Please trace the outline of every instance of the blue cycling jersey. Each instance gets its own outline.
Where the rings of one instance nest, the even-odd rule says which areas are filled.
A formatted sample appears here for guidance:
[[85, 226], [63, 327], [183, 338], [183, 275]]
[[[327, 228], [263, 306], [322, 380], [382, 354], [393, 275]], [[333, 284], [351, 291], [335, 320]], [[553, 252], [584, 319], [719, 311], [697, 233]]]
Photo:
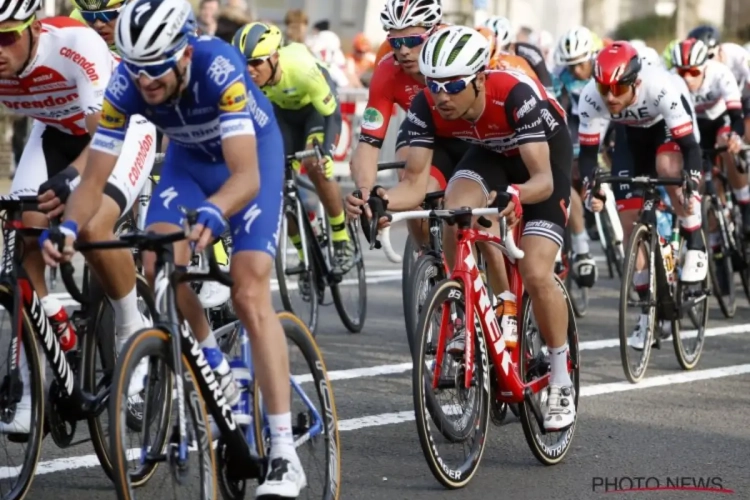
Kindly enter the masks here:
[[585, 86], [588, 84], [589, 80], [577, 80], [567, 68], [563, 68], [561, 72], [555, 78], [555, 89], [558, 99], [562, 94], [564, 90], [570, 98], [570, 108], [568, 113], [578, 117], [578, 103], [582, 92]]
[[146, 103], [123, 65], [118, 65], [105, 92], [99, 127], [92, 140], [91, 149], [117, 155], [121, 150], [129, 116], [135, 114], [141, 114], [149, 120], [174, 143], [189, 150], [201, 161], [222, 162], [221, 140], [233, 136], [249, 134], [262, 138], [268, 130], [277, 128], [271, 104], [249, 76], [244, 58], [230, 45], [217, 38], [209, 36], [191, 37], [190, 43], [194, 48], [188, 74], [188, 84], [178, 99], [163, 104], [152, 106]]

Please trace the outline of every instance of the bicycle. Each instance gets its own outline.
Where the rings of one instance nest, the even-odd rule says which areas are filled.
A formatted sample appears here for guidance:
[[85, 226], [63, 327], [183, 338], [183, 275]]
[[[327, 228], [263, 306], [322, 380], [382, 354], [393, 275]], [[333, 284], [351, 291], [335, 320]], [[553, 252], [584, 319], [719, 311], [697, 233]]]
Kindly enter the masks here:
[[[484, 216], [499, 215], [499, 208], [443, 210], [428, 210], [385, 214], [381, 207], [372, 213], [384, 214], [393, 223], [402, 220], [432, 217], [458, 226], [456, 265], [449, 278], [439, 283], [429, 294], [419, 320], [420, 341], [413, 367], [413, 394], [417, 426], [422, 450], [432, 474], [445, 487], [453, 489], [466, 486], [477, 471], [485, 447], [491, 406], [518, 403], [525, 437], [532, 452], [539, 461], [548, 465], [559, 463], [567, 455], [575, 430], [575, 424], [559, 432], [549, 432], [544, 429], [541, 405], [549, 379], [549, 363], [541, 337], [533, 325], [533, 312], [528, 295], [524, 292], [516, 262], [525, 255], [515, 244], [513, 233], [508, 232], [504, 218], [500, 219], [500, 237], [478, 230], [471, 229], [473, 216], [480, 216], [477, 222], [485, 228], [492, 225]], [[471, 247], [477, 242], [487, 242], [498, 246], [503, 251], [511, 287], [522, 300], [519, 342], [513, 350], [507, 350]], [[555, 276], [557, 284], [564, 295], [569, 316], [568, 339], [570, 348], [569, 367], [575, 390], [575, 403], [578, 408], [579, 382], [579, 353], [575, 318], [568, 295], [560, 278]], [[463, 462], [456, 466], [450, 465], [437, 449], [437, 435], [430, 430], [428, 415], [447, 442], [466, 444], [471, 438], [470, 451], [461, 451]], [[466, 349], [458, 360], [444, 354], [446, 344], [453, 334], [453, 326], [463, 310]], [[461, 412], [456, 422], [454, 405], [446, 407], [435, 400], [438, 394], [451, 389], [458, 389], [462, 401], [473, 399], [473, 410]], [[542, 443], [542, 436], [558, 434], [554, 444]], [[381, 241], [389, 240], [389, 228], [385, 228], [380, 235]], [[501, 206], [510, 200], [506, 192], [499, 195]], [[433, 329], [439, 329], [436, 344], [433, 338]], [[437, 312], [440, 319], [433, 323], [430, 318]], [[436, 355], [435, 361], [427, 361], [427, 355]], [[463, 421], [466, 425], [458, 430], [456, 424]], [[515, 230], [516, 236], [521, 234], [520, 223]], [[487, 346], [493, 351], [488, 357]]]
[[[77, 243], [77, 250], [129, 248], [155, 252], [157, 270], [155, 283], [157, 314], [154, 326], [132, 336], [124, 346], [113, 377], [113, 391], [110, 403], [110, 443], [117, 495], [122, 500], [134, 499], [133, 486], [127, 475], [129, 451], [123, 445], [128, 381], [142, 357], [149, 357], [147, 395], [163, 371], [169, 371], [174, 382], [177, 415], [171, 433], [164, 432], [152, 441], [147, 434], [136, 452], [141, 468], [154, 470], [158, 463], [166, 462], [170, 467], [172, 477], [179, 481], [187, 479], [190, 472], [187, 461], [190, 448], [194, 448], [200, 459], [199, 471], [201, 500], [215, 499], [219, 488], [224, 498], [230, 500], [244, 498], [247, 479], [265, 478], [265, 460], [270, 434], [258, 384], [253, 375], [250, 347], [246, 331], [239, 336], [243, 354], [230, 362], [243, 391], [239, 407], [243, 417], [235, 414], [224, 397], [212, 370], [207, 368], [207, 361], [198, 343], [185, 323], [180, 321], [176, 303], [176, 286], [181, 282], [216, 280], [231, 288], [233, 280], [220, 269], [210, 248], [203, 259], [209, 267], [208, 274], [178, 270], [174, 264], [172, 244], [187, 238], [187, 230], [168, 234], [130, 233], [110, 242]], [[297, 446], [323, 441], [326, 453], [325, 482], [322, 498], [327, 500], [339, 499], [341, 478], [338, 426], [333, 393], [322, 356], [305, 324], [288, 313], [282, 313], [286, 336], [302, 348], [322, 411], [318, 411], [295, 377], [290, 377], [293, 390], [305, 403], [308, 411], [298, 414], [293, 430]], [[209, 414], [219, 434], [215, 452], [213, 431], [209, 421]], [[147, 404], [143, 411], [145, 420], [149, 420], [151, 409]], [[189, 213], [187, 219], [194, 222], [195, 213]], [[194, 422], [188, 431], [188, 414]], [[166, 446], [157, 445], [166, 438]]]
[[[284, 309], [300, 317], [312, 333], [316, 333], [320, 305], [329, 305], [324, 302], [326, 285], [330, 288], [335, 307], [342, 322], [350, 333], [360, 333], [366, 318], [367, 290], [364, 260], [354, 221], [347, 221], [347, 231], [354, 246], [353, 267], [347, 274], [353, 270], [356, 275], [355, 279], [345, 279], [345, 275], [334, 273], [332, 263], [334, 258], [331, 227], [321, 203], [317, 201], [315, 211], [304, 205], [305, 195], [303, 191], [315, 193], [315, 187], [309, 181], [298, 176], [292, 162], [312, 158], [322, 159], [324, 155], [316, 140], [313, 149], [295, 153], [286, 157], [286, 177], [284, 188], [283, 216], [280, 228], [280, 239], [275, 263], [279, 289]], [[355, 284], [357, 289], [356, 311], [348, 311], [342, 296], [342, 286]], [[288, 245], [287, 235], [290, 223], [295, 224], [301, 240], [302, 259], [293, 245]], [[299, 276], [298, 288], [303, 304], [293, 306], [291, 292], [295, 287], [286, 280], [291, 276]], [[292, 268], [287, 262], [291, 255], [297, 257], [300, 263]], [[309, 314], [300, 314], [304, 303], [309, 304]]]
[[[619, 317], [619, 332], [621, 360], [627, 379], [632, 383], [637, 383], [644, 377], [652, 347], [661, 348], [661, 341], [668, 339], [668, 334], [655, 335], [656, 322], [669, 324], [675, 352], [678, 362], [683, 369], [690, 370], [696, 366], [702, 352], [709, 311], [707, 297], [711, 293], [708, 274], [704, 281], [696, 285], [683, 283], [680, 279], [682, 257], [687, 248], [678, 221], [671, 208], [661, 202], [657, 186], [682, 186], [686, 183], [684, 178], [652, 178], [647, 176], [627, 177], [602, 175], [595, 177], [593, 192], [598, 192], [598, 183], [628, 183], [644, 191], [643, 207], [629, 240], [627, 255], [621, 285]], [[633, 331], [626, 326], [628, 307], [640, 308], [639, 326], [646, 329], [644, 343], [635, 366], [631, 366], [629, 359], [629, 338]], [[673, 213], [672, 241], [667, 241], [658, 234], [656, 223], [657, 209], [668, 210]], [[633, 281], [638, 259], [647, 261], [648, 289], [636, 290]], [[681, 321], [687, 314], [697, 329], [696, 333], [685, 332], [685, 339], [681, 334]], [[688, 181], [684, 194], [685, 199], [689, 201], [693, 192], [692, 181]], [[696, 340], [695, 347], [691, 350], [686, 347], [686, 340], [693, 336]], [[701, 237], [705, 243], [705, 236], [701, 228]], [[695, 310], [702, 306], [702, 311]]]
[[[0, 196], [0, 210], [5, 212], [3, 223], [3, 267], [0, 276], [0, 304], [12, 318], [9, 354], [11, 361], [0, 385], [0, 420], [6, 424], [12, 424], [23, 397], [23, 386], [28, 383], [31, 415], [29, 432], [7, 433], [8, 441], [27, 444], [23, 466], [6, 478], [19, 477], [18, 484], [2, 496], [2, 500], [23, 499], [31, 486], [40, 457], [43, 438], [48, 432], [57, 446], [63, 449], [90, 441], [105, 473], [110, 479], [114, 476], [111, 458], [100, 418], [107, 408], [114, 360], [113, 335], [103, 334], [107, 303], [96, 287], [90, 283], [88, 268], [84, 269], [84, 292], [79, 297], [85, 296], [86, 305], [71, 314], [70, 320], [77, 335], [80, 348], [64, 353], [38, 297], [22, 267], [23, 251], [23, 237], [37, 239], [45, 228], [25, 227], [20, 220], [22, 212], [39, 211], [37, 196]], [[137, 293], [144, 300], [149, 311], [155, 310], [148, 287], [140, 276], [137, 282]], [[50, 365], [54, 377], [45, 396], [44, 382], [45, 366], [39, 356], [39, 342]], [[71, 267], [62, 266], [60, 274], [72, 297], [77, 290], [69, 287], [74, 281]], [[87, 420], [90, 439], [74, 441], [78, 421]], [[136, 474], [131, 479], [138, 486], [149, 479], [149, 474]], [[138, 425], [137, 416], [128, 411], [128, 425]], [[97, 369], [97, 357], [102, 362], [103, 372]], [[23, 356], [27, 362], [28, 376], [24, 373]], [[26, 355], [21, 356], [20, 347]]]
[[[736, 310], [736, 289], [733, 272], [738, 272], [746, 296], [750, 302], [750, 250], [743, 231], [742, 217], [739, 205], [734, 202], [734, 195], [721, 163], [721, 153], [727, 152], [727, 147], [723, 146], [712, 149], [703, 150], [704, 168], [705, 173], [702, 205], [703, 229], [707, 235], [718, 233], [718, 244], [712, 241], [707, 247], [709, 267], [716, 299], [724, 316], [728, 318], [734, 317]], [[717, 226], [711, 231], [711, 225]]]
[[615, 198], [610, 186], [606, 182], [599, 187], [604, 194], [605, 199], [604, 204], [604, 209], [600, 212], [595, 212], [594, 215], [600, 242], [606, 258], [609, 277], [614, 278], [615, 272], [620, 279], [622, 278], [623, 264], [625, 260], [624, 245], [624, 234], [617, 210]]

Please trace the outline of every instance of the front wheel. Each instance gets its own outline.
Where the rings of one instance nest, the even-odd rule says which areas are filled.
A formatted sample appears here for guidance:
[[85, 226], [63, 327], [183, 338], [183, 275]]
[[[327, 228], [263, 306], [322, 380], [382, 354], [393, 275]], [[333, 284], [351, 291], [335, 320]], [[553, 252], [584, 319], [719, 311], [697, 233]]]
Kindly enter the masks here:
[[419, 319], [427, 297], [434, 286], [441, 281], [446, 278], [442, 263], [438, 257], [431, 253], [424, 253], [417, 261], [411, 274], [410, 282], [403, 286], [407, 291], [403, 302], [410, 305], [405, 318], [406, 333], [412, 359], [416, 356], [419, 347], [415, 347], [418, 342], [418, 327]]
[[[350, 333], [359, 333], [363, 328], [366, 316], [367, 304], [367, 288], [364, 258], [355, 222], [347, 222], [347, 230], [354, 247], [353, 257], [354, 265], [346, 274], [340, 277], [341, 281], [331, 285], [332, 294], [335, 307], [342, 322]], [[347, 305], [344, 301], [345, 297], [345, 291], [353, 291], [354, 296], [351, 305]], [[331, 236], [330, 225], [326, 217], [326, 225]], [[330, 255], [330, 262], [334, 257]]]
[[706, 247], [710, 279], [715, 296], [723, 315], [727, 318], [733, 318], [736, 312], [736, 289], [732, 256], [732, 251], [726, 244], [720, 221], [724, 224], [728, 222], [721, 212], [721, 208], [716, 207], [709, 196], [703, 196], [701, 205], [703, 225], [703, 231], [708, 235], [710, 223], [716, 227], [715, 232], [720, 235], [720, 244], [715, 249], [711, 244]]

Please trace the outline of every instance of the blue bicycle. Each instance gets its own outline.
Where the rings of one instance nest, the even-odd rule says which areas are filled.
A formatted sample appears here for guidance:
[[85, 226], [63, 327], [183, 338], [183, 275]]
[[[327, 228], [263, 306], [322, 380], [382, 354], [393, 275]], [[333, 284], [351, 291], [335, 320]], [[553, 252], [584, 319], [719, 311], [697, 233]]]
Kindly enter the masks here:
[[[259, 387], [254, 377], [250, 344], [247, 334], [237, 321], [214, 332], [226, 351], [239, 346], [239, 355], [231, 361], [235, 377], [244, 389], [239, 404], [230, 407], [197, 341], [186, 324], [180, 320], [176, 304], [176, 288], [179, 283], [214, 280], [231, 287], [232, 279], [221, 271], [211, 252], [202, 254], [202, 262], [207, 264], [208, 273], [187, 272], [174, 266], [172, 244], [187, 237], [185, 231], [168, 234], [136, 233], [123, 234], [117, 241], [78, 244], [77, 250], [132, 248], [157, 253], [157, 269], [155, 286], [158, 317], [153, 327], [134, 334], [123, 348], [114, 373], [110, 403], [109, 435], [116, 489], [119, 500], [136, 498], [129, 477], [135, 470], [154, 469], [164, 461], [170, 472], [147, 483], [165, 489], [157, 498], [215, 500], [219, 489], [226, 500], [245, 499], [247, 479], [265, 479], [266, 456], [270, 446], [269, 430]], [[292, 369], [293, 431], [296, 446], [308, 479], [306, 497], [327, 500], [339, 500], [341, 475], [338, 424], [334, 399], [323, 358], [311, 334], [302, 321], [290, 313], [282, 312], [279, 316], [290, 346], [298, 347], [303, 355], [302, 376]], [[148, 358], [149, 368], [145, 392], [142, 399], [143, 423], [157, 423], [153, 433], [142, 427], [137, 430], [143, 434], [136, 447], [130, 447], [124, 442], [132, 428], [126, 420], [129, 404], [128, 386], [131, 375], [142, 358]], [[159, 414], [165, 405], [153, 404], [153, 392], [163, 392], [163, 387], [172, 387], [175, 412], [167, 418]], [[305, 462], [302, 451], [321, 451], [322, 458]], [[176, 488], [189, 482], [194, 482], [185, 493], [177, 494]], [[308, 396], [301, 386], [312, 383], [314, 398]], [[301, 400], [300, 409], [295, 412], [294, 403], [295, 396]], [[196, 455], [197, 463], [188, 464], [189, 455]]]

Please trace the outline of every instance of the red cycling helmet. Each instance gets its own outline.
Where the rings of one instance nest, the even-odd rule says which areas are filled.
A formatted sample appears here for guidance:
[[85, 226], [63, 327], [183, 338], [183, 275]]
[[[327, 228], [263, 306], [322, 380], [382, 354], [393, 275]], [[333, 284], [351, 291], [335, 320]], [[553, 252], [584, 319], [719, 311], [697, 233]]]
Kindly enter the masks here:
[[703, 66], [709, 58], [709, 49], [703, 41], [693, 38], [688, 39], [675, 44], [671, 54], [673, 66], [679, 69], [686, 68], [694, 68]]
[[594, 79], [602, 86], [623, 85], [632, 85], [635, 81], [641, 69], [641, 64], [638, 52], [630, 43], [623, 41], [617, 41], [607, 46], [600, 51], [595, 60]]

